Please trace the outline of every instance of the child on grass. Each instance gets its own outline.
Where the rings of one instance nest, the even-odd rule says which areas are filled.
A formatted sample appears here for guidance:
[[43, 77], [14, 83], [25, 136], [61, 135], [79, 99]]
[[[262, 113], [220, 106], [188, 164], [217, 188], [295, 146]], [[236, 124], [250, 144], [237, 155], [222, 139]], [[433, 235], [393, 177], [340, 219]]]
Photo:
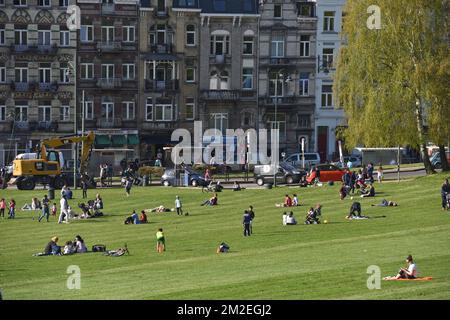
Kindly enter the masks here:
[[164, 235], [163, 230], [162, 228], [159, 228], [156, 234], [157, 243], [156, 245], [156, 249], [158, 253], [161, 253], [166, 250], [165, 247], [165, 239]]

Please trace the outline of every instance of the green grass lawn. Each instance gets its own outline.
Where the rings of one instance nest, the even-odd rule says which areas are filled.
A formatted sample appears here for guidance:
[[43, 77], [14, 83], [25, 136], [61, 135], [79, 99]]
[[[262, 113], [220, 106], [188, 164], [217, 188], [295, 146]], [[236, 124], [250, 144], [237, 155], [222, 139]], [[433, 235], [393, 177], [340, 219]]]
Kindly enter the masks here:
[[[122, 189], [98, 189], [105, 201], [105, 217], [58, 225], [53, 216], [50, 223], [36, 221], [37, 213], [17, 211], [15, 220], [0, 219], [0, 284], [4, 299], [450, 299], [450, 212], [441, 212], [439, 189], [445, 175], [435, 175], [401, 183], [391, 182], [376, 185], [378, 197], [370, 199], [360, 199], [364, 214], [376, 219], [347, 222], [345, 218], [352, 200], [339, 201], [338, 185], [312, 188], [280, 187], [270, 190], [244, 190], [240, 192], [225, 191], [219, 194], [219, 205], [215, 207], [201, 207], [200, 203], [210, 195], [193, 188], [134, 187], [130, 199]], [[52, 235], [59, 235], [61, 245], [78, 234], [84, 238], [89, 248], [94, 244], [105, 244], [108, 249], [115, 249], [127, 243], [132, 255], [113, 258], [104, 256], [100, 253], [90, 253], [67, 256], [32, 257], [33, 253], [42, 251]], [[328, 220], [328, 224], [312, 225], [282, 226], [282, 209], [274, 207], [275, 202], [281, 202], [285, 193], [297, 193], [303, 206], [294, 209], [295, 216], [301, 223], [308, 208], [318, 202], [323, 204], [323, 219]], [[414, 256], [422, 276], [433, 276], [433, 281], [382, 281], [380, 290], [369, 290], [366, 284], [368, 277], [367, 268], [372, 265], [380, 266], [382, 276], [395, 275], [408, 253]], [[176, 194], [181, 196], [185, 211], [189, 211], [190, 216], [177, 216], [175, 212], [160, 214], [149, 214], [150, 223], [146, 225], [124, 225], [123, 221], [130, 210], [156, 207], [161, 204], [173, 207]], [[9, 200], [13, 196], [20, 207], [35, 195], [41, 199], [45, 191], [29, 191], [2, 190], [0, 196]], [[241, 225], [243, 212], [250, 204], [254, 206], [256, 216], [251, 237], [244, 238]], [[72, 264], [81, 268], [81, 290], [66, 289], [67, 269]], [[167, 250], [164, 254], [157, 254], [155, 248], [155, 234], [158, 227], [164, 228]], [[382, 198], [399, 202], [400, 206], [395, 208], [371, 207], [371, 203], [380, 203]], [[223, 240], [232, 247], [228, 254], [215, 254], [216, 248]], [[75, 191], [75, 199], [69, 202], [74, 208], [81, 197], [81, 191]], [[94, 198], [96, 190], [89, 190], [89, 195]]]

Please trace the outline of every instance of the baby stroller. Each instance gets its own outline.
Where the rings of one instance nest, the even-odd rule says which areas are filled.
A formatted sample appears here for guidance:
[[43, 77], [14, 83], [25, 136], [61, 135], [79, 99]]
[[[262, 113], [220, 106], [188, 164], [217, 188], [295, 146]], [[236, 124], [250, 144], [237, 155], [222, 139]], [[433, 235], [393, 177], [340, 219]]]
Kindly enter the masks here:
[[305, 224], [320, 224], [320, 221], [318, 216], [318, 212], [315, 210], [310, 212], [309, 212], [306, 217]]

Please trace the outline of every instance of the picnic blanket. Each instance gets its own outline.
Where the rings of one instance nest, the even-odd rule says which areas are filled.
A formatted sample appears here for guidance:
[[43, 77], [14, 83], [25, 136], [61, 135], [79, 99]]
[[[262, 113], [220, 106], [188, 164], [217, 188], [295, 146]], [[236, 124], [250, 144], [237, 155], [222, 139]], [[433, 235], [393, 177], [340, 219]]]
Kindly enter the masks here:
[[386, 277], [388, 278], [383, 278], [383, 280], [390, 281], [428, 281], [434, 279], [431, 277], [422, 277], [411, 279], [402, 279], [404, 278], [397, 279], [394, 277]]

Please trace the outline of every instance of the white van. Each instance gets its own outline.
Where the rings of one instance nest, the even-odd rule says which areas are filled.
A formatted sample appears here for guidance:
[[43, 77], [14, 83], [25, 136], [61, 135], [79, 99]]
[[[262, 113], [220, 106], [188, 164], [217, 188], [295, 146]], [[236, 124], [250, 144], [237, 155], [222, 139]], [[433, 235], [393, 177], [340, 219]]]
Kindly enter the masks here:
[[[305, 161], [305, 169], [309, 169], [313, 166], [321, 163], [320, 155], [317, 153], [304, 153]], [[300, 153], [296, 153], [288, 156], [284, 161], [292, 165], [297, 168], [302, 168], [303, 164], [302, 154]]]

